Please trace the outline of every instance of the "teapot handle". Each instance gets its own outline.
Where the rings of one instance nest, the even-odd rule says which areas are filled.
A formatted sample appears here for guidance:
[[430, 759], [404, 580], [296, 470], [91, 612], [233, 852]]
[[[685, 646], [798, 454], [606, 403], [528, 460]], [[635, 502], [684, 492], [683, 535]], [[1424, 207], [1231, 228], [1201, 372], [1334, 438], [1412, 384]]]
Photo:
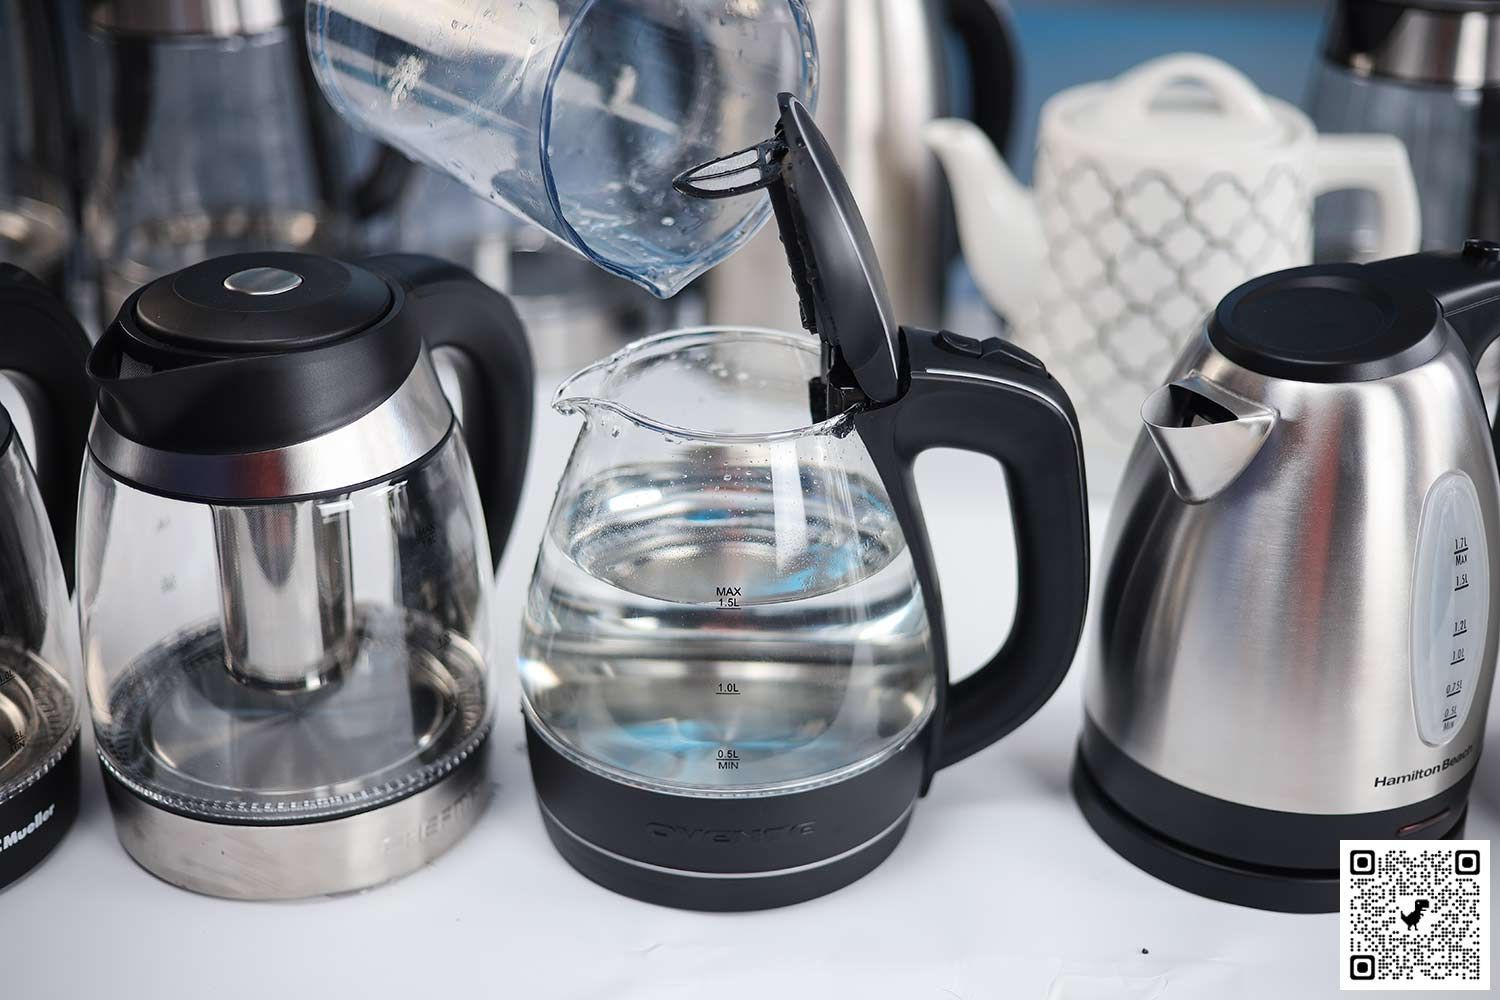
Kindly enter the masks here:
[[967, 51], [971, 82], [972, 120], [984, 131], [996, 149], [1003, 153], [1008, 147], [1013, 127], [1018, 83], [1018, 59], [1014, 29], [1008, 7], [1000, 0], [947, 0], [946, 18], [954, 37]]
[[[858, 414], [855, 424], [888, 489], [914, 561], [933, 633], [940, 669], [937, 716], [927, 776], [988, 746], [1030, 718], [1054, 693], [1072, 664], [1083, 626], [1089, 581], [1089, 527], [1080, 433], [1068, 395], [1035, 358], [998, 338], [981, 343], [948, 333], [905, 330], [911, 385], [898, 402]], [[941, 596], [930, 545], [913, 480], [914, 462], [923, 451], [946, 446], [995, 457], [1005, 471], [1011, 498], [1018, 559], [1019, 589], [1013, 630], [995, 657], [965, 680], [949, 685]]]
[[419, 313], [428, 349], [451, 348], [458, 352], [457, 370], [462, 390], [462, 410], [458, 418], [468, 444], [483, 507], [493, 563], [498, 568], [519, 506], [529, 455], [534, 404], [534, 366], [524, 327], [507, 297], [496, 291], [463, 268], [439, 259], [420, 255], [392, 254], [371, 258], [364, 263], [400, 282], [408, 294], [408, 306]]
[[87, 374], [86, 362], [91, 344], [78, 322], [50, 290], [32, 275], [13, 265], [0, 265], [0, 313], [6, 317], [6, 328], [0, 336], [0, 370], [16, 372], [26, 380], [17, 387], [26, 398], [36, 434], [38, 455], [31, 456], [39, 491], [49, 519], [69, 587], [73, 584], [75, 530], [78, 489], [96, 392]]

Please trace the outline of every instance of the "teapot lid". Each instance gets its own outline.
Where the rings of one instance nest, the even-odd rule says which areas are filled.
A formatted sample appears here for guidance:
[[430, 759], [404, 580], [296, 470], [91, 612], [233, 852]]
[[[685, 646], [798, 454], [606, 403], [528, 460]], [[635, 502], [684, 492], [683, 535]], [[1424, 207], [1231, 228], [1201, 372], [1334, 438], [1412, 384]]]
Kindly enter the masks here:
[[782, 94], [776, 136], [752, 149], [741, 151], [689, 170], [673, 182], [681, 193], [700, 198], [723, 198], [768, 189], [801, 304], [803, 325], [822, 339], [835, 365], [848, 370], [861, 393], [871, 402], [884, 403], [898, 398], [902, 390], [900, 331], [873, 243], [838, 161], [805, 105], [791, 94]]
[[1246, 282], [1223, 299], [1208, 326], [1208, 340], [1219, 353], [1247, 369], [1277, 378], [1314, 383], [1373, 381], [1406, 371], [1428, 361], [1441, 350], [1444, 340], [1442, 312], [1431, 292], [1421, 285], [1392, 281], [1378, 271], [1358, 264], [1323, 264], [1272, 273]]
[[1052, 98], [1045, 113], [1048, 121], [1074, 135], [1084, 145], [1100, 142], [1167, 151], [1240, 149], [1283, 145], [1296, 138], [1298, 130], [1266, 95], [1233, 66], [1208, 56], [1188, 53], [1165, 56], [1142, 64], [1113, 80], [1071, 88]]

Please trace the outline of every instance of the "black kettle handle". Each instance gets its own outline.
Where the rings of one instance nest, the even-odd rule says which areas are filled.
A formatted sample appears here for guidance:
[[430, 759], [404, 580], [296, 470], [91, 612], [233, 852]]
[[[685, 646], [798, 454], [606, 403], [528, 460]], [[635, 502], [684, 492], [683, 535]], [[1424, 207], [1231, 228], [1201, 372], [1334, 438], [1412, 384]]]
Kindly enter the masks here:
[[73, 581], [75, 529], [78, 490], [96, 392], [85, 370], [90, 347], [87, 335], [69, 311], [45, 285], [26, 271], [11, 265], [0, 265], [0, 316], [5, 317], [0, 332], [0, 369], [19, 373], [27, 380], [18, 386], [27, 400], [37, 439], [37, 455], [31, 456], [41, 497], [46, 508], [70, 589]]
[[972, 77], [972, 119], [1002, 154], [1008, 147], [1013, 125], [1018, 73], [1018, 56], [1010, 12], [1002, 0], [944, 0], [947, 18], [953, 35], [965, 48]]
[[[1371, 263], [1365, 268], [1390, 276], [1390, 280], [1414, 283], [1426, 288], [1438, 302], [1444, 317], [1458, 335], [1475, 367], [1500, 335], [1500, 243], [1470, 238], [1459, 252], [1427, 252]], [[1500, 422], [1491, 430], [1498, 458], [1500, 458]]]
[[458, 265], [423, 255], [391, 254], [368, 259], [362, 263], [400, 282], [407, 292], [407, 308], [414, 311], [428, 349], [452, 348], [460, 354], [457, 369], [462, 391], [462, 411], [459, 418], [469, 450], [482, 501], [493, 563], [498, 568], [519, 506], [529, 456], [534, 405], [534, 366], [524, 327], [509, 299]]
[[1476, 366], [1500, 334], [1500, 243], [1469, 239], [1458, 253], [1425, 253], [1383, 262], [1371, 266], [1396, 269], [1427, 287], [1441, 306], [1444, 316], [1459, 336]]
[[[1033, 715], [1049, 699], [1069, 671], [1082, 632], [1089, 584], [1089, 533], [1084, 472], [1078, 423], [1066, 393], [1035, 359], [998, 339], [981, 343], [944, 333], [904, 330], [911, 375], [909, 387], [898, 402], [858, 414], [855, 424], [885, 483], [914, 560], [939, 661], [938, 712], [927, 774], [963, 759], [1003, 737]], [[1013, 630], [996, 656], [968, 678], [949, 686], [940, 588], [912, 473], [918, 455], [932, 448], [957, 448], [993, 457], [1004, 469], [1011, 500], [1018, 559], [1018, 595]]]

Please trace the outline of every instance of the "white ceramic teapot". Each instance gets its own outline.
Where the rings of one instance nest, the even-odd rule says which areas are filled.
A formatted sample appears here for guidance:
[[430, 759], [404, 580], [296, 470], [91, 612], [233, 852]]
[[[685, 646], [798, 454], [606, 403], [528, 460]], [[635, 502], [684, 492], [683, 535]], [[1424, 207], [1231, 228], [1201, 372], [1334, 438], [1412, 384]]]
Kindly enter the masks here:
[[1044, 357], [1078, 403], [1093, 484], [1111, 492], [1139, 423], [1139, 407], [1217, 300], [1250, 277], [1311, 262], [1311, 205], [1317, 193], [1354, 187], [1375, 192], [1382, 210], [1382, 238], [1373, 255], [1384, 258], [1417, 250], [1419, 235], [1418, 201], [1406, 150], [1395, 137], [1374, 135], [1318, 136], [1309, 119], [1293, 106], [1265, 95], [1233, 67], [1204, 55], [1176, 54], [1147, 62], [1114, 80], [1071, 88], [1051, 98], [1042, 110], [1033, 193], [1019, 184], [985, 136], [967, 122], [946, 119], [928, 124], [924, 136], [942, 161], [956, 196], [964, 254], [986, 298], [1013, 323], [1016, 342]]

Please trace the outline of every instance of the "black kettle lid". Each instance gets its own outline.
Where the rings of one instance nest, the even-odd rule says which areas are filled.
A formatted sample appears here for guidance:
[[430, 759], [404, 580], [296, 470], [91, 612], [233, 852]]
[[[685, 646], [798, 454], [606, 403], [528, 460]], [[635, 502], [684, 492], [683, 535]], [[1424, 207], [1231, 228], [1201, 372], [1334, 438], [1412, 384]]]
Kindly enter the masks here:
[[897, 399], [902, 390], [900, 331], [874, 245], [837, 158], [805, 105], [791, 94], [781, 94], [775, 137], [757, 146], [691, 169], [676, 180], [678, 190], [695, 197], [720, 198], [768, 189], [801, 304], [803, 324], [831, 347], [866, 399], [879, 404]]
[[1430, 291], [1418, 283], [1400, 281], [1367, 266], [1351, 264], [1325, 264], [1274, 272], [1241, 285], [1221, 301], [1208, 325], [1208, 340], [1217, 351], [1243, 367], [1275, 378], [1320, 383], [1368, 381], [1387, 377], [1420, 365], [1435, 356], [1443, 345], [1442, 311]]
[[403, 320], [399, 285], [369, 266], [305, 254], [267, 252], [232, 255], [209, 260], [153, 281], [130, 297], [89, 355], [88, 370], [98, 390], [100, 414], [120, 433], [144, 446], [175, 452], [234, 454], [273, 449], [316, 437], [363, 415], [389, 397], [409, 375], [421, 352], [421, 332]]
[[315, 348], [365, 329], [383, 316], [391, 305], [391, 292], [385, 281], [366, 269], [339, 260], [305, 254], [268, 252], [239, 254], [204, 261], [147, 285], [134, 303], [133, 317], [141, 332], [175, 350], [222, 356]]

